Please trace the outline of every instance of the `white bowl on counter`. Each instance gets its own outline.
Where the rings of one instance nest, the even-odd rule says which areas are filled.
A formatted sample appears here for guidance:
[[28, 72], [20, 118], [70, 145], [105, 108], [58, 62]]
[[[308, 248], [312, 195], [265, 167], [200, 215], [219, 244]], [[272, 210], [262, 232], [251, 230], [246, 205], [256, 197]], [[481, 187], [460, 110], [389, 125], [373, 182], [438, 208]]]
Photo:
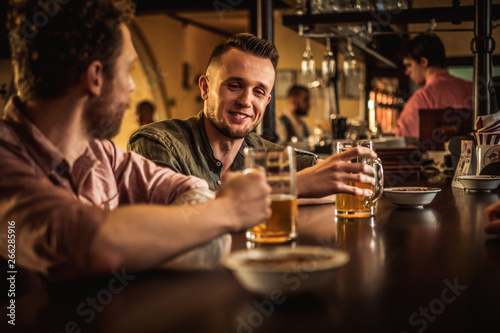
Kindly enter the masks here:
[[268, 297], [273, 293], [290, 294], [300, 294], [318, 291], [325, 287], [332, 279], [337, 268], [344, 265], [351, 259], [347, 252], [318, 246], [298, 246], [294, 247], [278, 246], [237, 251], [231, 254], [224, 265], [231, 270], [243, 287], [252, 292]]
[[384, 193], [390, 202], [401, 207], [411, 207], [415, 208], [422, 207], [432, 202], [437, 193], [441, 191], [441, 188], [425, 187], [395, 187], [393, 188], [384, 188]]
[[500, 184], [500, 176], [488, 175], [467, 175], [458, 177], [458, 179], [465, 189], [473, 191], [490, 191], [497, 188]]

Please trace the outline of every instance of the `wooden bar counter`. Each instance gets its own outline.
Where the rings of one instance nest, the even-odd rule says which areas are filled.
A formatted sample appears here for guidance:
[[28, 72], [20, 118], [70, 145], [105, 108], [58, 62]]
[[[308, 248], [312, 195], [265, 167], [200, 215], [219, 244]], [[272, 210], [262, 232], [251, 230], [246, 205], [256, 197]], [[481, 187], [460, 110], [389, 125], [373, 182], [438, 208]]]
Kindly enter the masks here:
[[[402, 209], [393, 205], [383, 196], [379, 202], [376, 216], [370, 219], [350, 220], [335, 220], [333, 204], [300, 206], [299, 237], [295, 244], [340, 248], [349, 252], [352, 260], [337, 271], [329, 286], [316, 295], [284, 296], [277, 301], [262, 298], [244, 290], [229, 271], [221, 267], [207, 271], [186, 271], [180, 272], [158, 271], [132, 275], [124, 271], [96, 280], [53, 286], [16, 296], [16, 326], [8, 325], [5, 315], [0, 326], [2, 332], [220, 332], [500, 332], [500, 239], [484, 234], [485, 219], [484, 208], [500, 200], [500, 192], [468, 192], [450, 187], [449, 181], [426, 179], [422, 176], [418, 184], [442, 187], [432, 203], [422, 209]], [[243, 233], [233, 236], [233, 250], [246, 248], [246, 244]]]

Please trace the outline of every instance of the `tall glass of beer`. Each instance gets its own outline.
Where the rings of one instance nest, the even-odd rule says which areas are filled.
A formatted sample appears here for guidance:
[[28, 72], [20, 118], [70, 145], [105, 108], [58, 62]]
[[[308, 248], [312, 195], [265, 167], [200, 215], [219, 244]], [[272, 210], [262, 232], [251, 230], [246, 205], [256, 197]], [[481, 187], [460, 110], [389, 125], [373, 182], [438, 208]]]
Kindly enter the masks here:
[[[348, 185], [366, 189], [372, 189], [373, 195], [369, 197], [351, 195], [342, 193], [336, 195], [335, 210], [336, 216], [351, 218], [365, 218], [375, 215], [375, 204], [382, 194], [383, 190], [383, 167], [380, 159], [374, 159], [362, 157], [358, 157], [350, 162], [357, 163], [365, 163], [370, 165], [374, 168], [375, 174], [375, 186], [368, 184], [353, 182], [348, 182]], [[362, 146], [374, 150], [373, 143], [372, 141], [337, 141], [335, 148], [335, 153], [340, 153], [356, 147], [357, 146]]]
[[245, 172], [255, 169], [263, 171], [266, 175], [267, 180], [272, 189], [271, 195], [272, 205], [272, 216], [268, 219], [246, 231], [246, 236], [247, 240], [258, 243], [281, 243], [291, 241], [297, 237], [296, 227], [298, 216], [297, 191], [296, 184], [296, 165], [294, 152], [293, 148], [289, 146], [283, 147], [247, 147], [244, 149], [245, 165]]

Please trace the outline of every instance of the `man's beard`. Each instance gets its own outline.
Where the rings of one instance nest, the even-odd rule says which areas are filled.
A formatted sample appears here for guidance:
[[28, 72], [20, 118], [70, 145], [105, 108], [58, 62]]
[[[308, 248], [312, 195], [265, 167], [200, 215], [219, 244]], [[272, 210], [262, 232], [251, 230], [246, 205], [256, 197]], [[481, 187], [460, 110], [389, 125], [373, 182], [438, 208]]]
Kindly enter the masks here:
[[300, 116], [306, 116], [308, 113], [308, 109], [303, 108], [301, 107], [297, 107], [295, 111], [295, 115]]
[[212, 125], [216, 128], [219, 133], [228, 138], [233, 139], [242, 139], [246, 137], [253, 129], [250, 129], [238, 131], [233, 130], [227, 125], [223, 123], [220, 126], [217, 122], [215, 116], [215, 112], [209, 107], [208, 106], [207, 118]]
[[117, 135], [120, 131], [121, 125], [125, 111], [129, 108], [130, 102], [126, 103], [107, 102], [107, 98], [105, 97], [100, 99], [87, 108], [85, 116], [87, 135], [88, 139], [100, 139], [98, 140], [110, 139]]

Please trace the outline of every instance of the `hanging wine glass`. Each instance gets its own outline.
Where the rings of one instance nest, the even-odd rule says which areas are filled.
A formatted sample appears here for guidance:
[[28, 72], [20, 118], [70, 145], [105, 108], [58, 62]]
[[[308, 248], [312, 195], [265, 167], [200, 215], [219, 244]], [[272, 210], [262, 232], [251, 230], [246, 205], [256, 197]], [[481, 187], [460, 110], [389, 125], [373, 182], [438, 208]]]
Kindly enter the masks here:
[[296, 0], [296, 8], [295, 15], [303, 15], [307, 14], [306, 5], [306, 0]]
[[354, 11], [369, 11], [373, 9], [369, 0], [356, 0], [354, 3]]
[[306, 84], [308, 83], [316, 80], [316, 74], [315, 63], [313, 54], [311, 50], [311, 44], [310, 39], [306, 38], [306, 48], [303, 54], [301, 65], [301, 75], [302, 81]]
[[315, 63], [313, 54], [311, 48], [311, 44], [310, 39], [306, 38], [306, 48], [303, 54], [302, 64], [301, 69], [302, 67], [302, 74], [306, 75], [315, 74]]
[[344, 73], [347, 77], [357, 75], [356, 68], [357, 63], [355, 58], [355, 54], [352, 48], [352, 42], [350, 38], [348, 38], [347, 41], [347, 50], [345, 54], [344, 55], [344, 60], [343, 67]]
[[335, 56], [332, 50], [331, 45], [331, 40], [330, 38], [326, 38], [326, 49], [322, 63], [322, 80], [325, 85], [328, 85], [333, 78], [335, 77], [336, 73], [336, 65]]
[[339, 11], [340, 10], [339, 5], [339, 0], [324, 0], [323, 11], [325, 13], [334, 13]]

